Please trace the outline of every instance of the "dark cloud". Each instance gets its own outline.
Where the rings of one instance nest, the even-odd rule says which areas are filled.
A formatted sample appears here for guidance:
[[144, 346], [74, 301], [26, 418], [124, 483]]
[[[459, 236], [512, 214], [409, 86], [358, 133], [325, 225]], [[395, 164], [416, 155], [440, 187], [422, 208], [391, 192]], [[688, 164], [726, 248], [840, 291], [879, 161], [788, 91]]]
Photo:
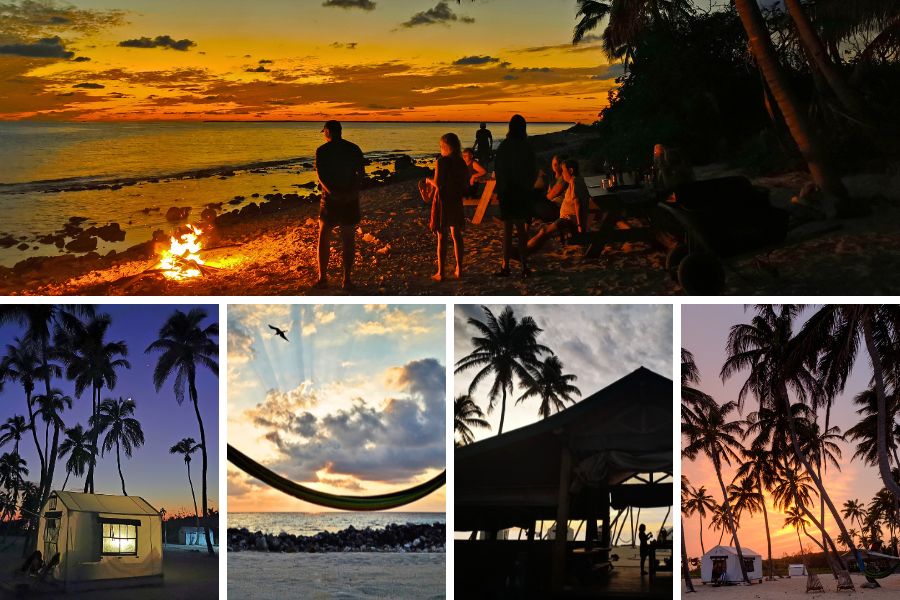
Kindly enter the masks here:
[[144, 37], [122, 41], [117, 44], [121, 47], [138, 48], [150, 49], [148, 48], [158, 48], [171, 49], [181, 51], [186, 51], [190, 48], [197, 45], [194, 41], [187, 39], [176, 40], [168, 35], [161, 35], [154, 38]]
[[[428, 470], [444, 468], [445, 460], [445, 366], [435, 359], [423, 359], [389, 370], [386, 385], [399, 393], [400, 397], [390, 398], [378, 409], [373, 402], [355, 399], [350, 408], [338, 410], [317, 418], [307, 411], [297, 409], [309, 398], [289, 404], [273, 396], [264, 404], [246, 413], [256, 426], [270, 430], [264, 437], [278, 448], [285, 457], [272, 466], [277, 471], [296, 480], [315, 482], [318, 470], [369, 481], [405, 482], [420, 476]], [[322, 477], [321, 481], [339, 486], [328, 477]]]
[[84, 56], [78, 56], [73, 59], [72, 58], [73, 62], [87, 62], [91, 61], [91, 58]]
[[246, 67], [245, 72], [254, 73], [267, 73], [271, 72], [271, 71], [262, 65], [258, 66], [253, 68], [247, 68]]
[[591, 79], [598, 80], [605, 80], [614, 79], [623, 75], [625, 71], [624, 65], [618, 63], [612, 64], [606, 66], [603, 72], [591, 76]]
[[73, 85], [74, 88], [93, 89], [103, 89], [106, 87], [101, 84], [88, 82], [84, 82]]
[[498, 58], [485, 55], [475, 55], [471, 56], [465, 56], [453, 62], [452, 64], [460, 66], [467, 65], [481, 65], [501, 62]]
[[522, 72], [534, 72], [547, 73], [552, 72], [552, 69], [548, 67], [528, 67], [519, 69], [518, 70]]
[[375, 9], [376, 3], [371, 0], [326, 0], [321, 5], [325, 7], [334, 7], [346, 9], [359, 9], [369, 11]]
[[517, 78], [519, 77], [511, 74], [506, 74], [508, 75], [504, 75], [503, 80], [510, 81], [519, 79]]
[[0, 45], [0, 54], [4, 54], [35, 58], [43, 58], [68, 59], [74, 57], [74, 52], [66, 50], [64, 41], [58, 36], [54, 36], [40, 39], [34, 42], [24, 42]]
[[272, 64], [274, 61], [267, 59], [261, 59], [257, 62], [260, 64]]
[[433, 8], [415, 14], [408, 20], [400, 25], [406, 28], [410, 28], [418, 26], [439, 24], [448, 25], [453, 22], [470, 23], [474, 23], [476, 19], [466, 16], [460, 16], [453, 12], [447, 2], [442, 0]]
[[83, 33], [94, 32], [100, 29], [121, 24], [124, 20], [125, 11], [116, 10], [79, 9], [69, 4], [61, 4], [53, 0], [26, 0], [19, 2], [0, 3], [0, 29], [5, 36], [16, 38], [16, 42], [44, 35], [49, 31], [75, 31]]
[[355, 50], [358, 44], [357, 42], [351, 42], [343, 43], [339, 42], [335, 42], [331, 44], [330, 43], [330, 47], [338, 49], [344, 49]]

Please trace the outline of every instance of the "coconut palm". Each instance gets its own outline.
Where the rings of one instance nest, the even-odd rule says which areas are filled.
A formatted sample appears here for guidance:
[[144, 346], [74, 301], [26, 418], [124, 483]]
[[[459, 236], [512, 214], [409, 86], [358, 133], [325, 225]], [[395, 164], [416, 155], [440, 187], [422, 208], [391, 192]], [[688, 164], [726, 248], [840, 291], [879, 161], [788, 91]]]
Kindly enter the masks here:
[[[192, 403], [199, 426], [202, 464], [202, 507], [205, 518], [208, 512], [207, 481], [208, 462], [206, 436], [200, 410], [196, 379], [198, 367], [205, 368], [218, 376], [218, 344], [213, 338], [218, 337], [218, 323], [213, 323], [203, 327], [202, 323], [207, 317], [206, 311], [200, 308], [193, 308], [187, 314], [177, 309], [164, 324], [159, 331], [159, 338], [148, 346], [146, 353], [156, 352], [160, 353], [153, 375], [154, 387], [158, 392], [169, 378], [173, 377], [175, 398], [179, 405], [183, 402], [186, 392]], [[204, 523], [208, 553], [212, 557], [214, 553], [208, 524]]]
[[[65, 365], [67, 378], [74, 382], [76, 397], [80, 397], [85, 390], [90, 389], [92, 394], [92, 407], [91, 418], [96, 418], [103, 388], [113, 391], [118, 380], [118, 369], [130, 369], [131, 365], [125, 358], [129, 349], [123, 340], [110, 342], [105, 339], [112, 320], [108, 314], [98, 314], [85, 321], [72, 317], [66, 318], [63, 325], [57, 326], [54, 338], [55, 346]], [[94, 493], [94, 463], [89, 463], [84, 485], [84, 493]], [[93, 455], [97, 453], [97, 431], [92, 440]]]
[[13, 344], [5, 345], [5, 354], [0, 362], [0, 381], [17, 381], [22, 387], [24, 392], [28, 414], [28, 423], [39, 458], [41, 479], [43, 480], [46, 469], [46, 459], [38, 439], [35, 424], [36, 419], [34, 411], [33, 398], [35, 383], [40, 375], [40, 364], [37, 356], [32, 347], [16, 337]]
[[6, 422], [0, 426], [0, 447], [12, 441], [14, 445], [13, 453], [19, 454], [19, 444], [24, 434], [30, 429], [30, 425], [24, 416], [19, 415], [15, 415], [8, 418]]
[[683, 501], [683, 509], [684, 515], [689, 517], [695, 514], [699, 516], [700, 522], [700, 541], [702, 554], [705, 554], [705, 546], [703, 538], [703, 520], [707, 515], [708, 510], [710, 514], [716, 509], [717, 504], [712, 496], [708, 494], [704, 486], [699, 486], [701, 487], [688, 489]]
[[742, 449], [738, 439], [742, 434], [742, 420], [729, 420], [732, 414], [737, 411], [737, 403], [729, 401], [706, 412], [698, 414], [689, 422], [682, 421], [682, 435], [686, 437], [687, 443], [682, 452], [684, 456], [692, 461], [703, 453], [712, 463], [720, 486], [723, 499], [722, 505], [727, 525], [732, 535], [745, 583], [750, 583], [747, 573], [733, 512], [730, 505], [728, 492], [722, 476], [722, 463], [730, 465], [732, 460], [739, 461], [738, 450]]
[[480, 382], [493, 375], [493, 382], [489, 392], [487, 413], [491, 414], [495, 408], [497, 400], [501, 399], [498, 435], [502, 434], [505, 415], [507, 395], [512, 392], [516, 379], [526, 386], [531, 386], [533, 382], [531, 371], [539, 363], [539, 355], [551, 352], [537, 341], [537, 336], [542, 330], [531, 317], [527, 316], [517, 319], [512, 308], [507, 305], [497, 318], [487, 306], [482, 306], [485, 318], [484, 322], [474, 318], [468, 318], [468, 324], [477, 330], [479, 335], [471, 338], [473, 350], [456, 363], [455, 373], [460, 373], [474, 368], [478, 369], [469, 386], [468, 394], [472, 397]]
[[532, 380], [521, 397], [516, 400], [516, 405], [532, 397], [536, 397], [542, 399], [537, 414], [542, 418], [548, 418], [554, 411], [558, 412], [564, 409], [567, 403], [575, 403], [573, 396], [581, 396], [581, 391], [571, 383], [577, 380], [577, 375], [563, 373], [563, 366], [559, 358], [555, 355], [550, 355], [535, 367], [531, 367], [532, 373]]
[[121, 466], [121, 453], [123, 449], [127, 457], [132, 457], [134, 448], [144, 445], [144, 436], [140, 422], [133, 416], [137, 405], [132, 398], [125, 399], [121, 398], [116, 399], [108, 398], [102, 401], [90, 425], [98, 438], [105, 433], [101, 449], [102, 455], [111, 450], [115, 445], [118, 472], [120, 476], [123, 495], [127, 496], [124, 477]]
[[79, 477], [85, 475], [86, 470], [96, 463], [96, 457], [94, 444], [95, 438], [92, 431], [85, 431], [81, 423], [64, 430], [65, 439], [60, 443], [59, 452], [60, 459], [68, 455], [66, 463], [66, 476], [61, 489], [65, 490], [69, 476], [73, 474]]
[[763, 490], [771, 489], [777, 476], [777, 470], [775, 458], [773, 452], [764, 448], [752, 446], [748, 449], [744, 448], [741, 452], [744, 462], [739, 467], [736, 473], [735, 478], [749, 479], [754, 482], [756, 491], [761, 499], [759, 507], [764, 517], [764, 525], [767, 541], [767, 551], [769, 571], [768, 580], [774, 580], [774, 564], [772, 558], [772, 546], [767, 507]]
[[454, 425], [455, 433], [460, 437], [456, 441], [456, 446], [462, 446], [474, 442], [474, 435], [471, 428], [477, 428], [490, 429], [490, 423], [484, 419], [485, 415], [469, 395], [458, 395], [454, 401]]
[[[750, 394], [756, 397], [761, 407], [784, 413], [793, 452], [792, 460], [796, 460], [808, 474], [842, 534], [847, 534], [846, 527], [811, 461], [802, 448], [798, 425], [793, 417], [791, 393], [802, 403], [811, 405], [813, 410], [830, 403], [835, 395], [827, 393], [835, 388], [822, 386], [811, 356], [820, 346], [811, 345], [793, 336], [793, 323], [804, 307], [797, 305], [756, 305], [756, 314], [749, 324], [737, 324], [731, 328], [726, 347], [728, 356], [720, 374], [723, 381], [745, 370], [749, 371], [738, 395], [739, 404]], [[865, 567], [857, 550], [852, 548], [861, 572]]]
[[[857, 443], [854, 459], [858, 458], [869, 466], [878, 466], [878, 444], [877, 440], [878, 420], [878, 400], [876, 391], [871, 387], [855, 395], [853, 402], [859, 407], [856, 411], [861, 418], [856, 424], [845, 432], [845, 437]], [[897, 421], [900, 416], [900, 395], [895, 387], [886, 393], [886, 401], [887, 423], [896, 423], [893, 428], [886, 427], [885, 434], [885, 444], [889, 452], [889, 458], [893, 458], [895, 468], [900, 466], [900, 458], [897, 454], [899, 440]]]
[[862, 529], [863, 524], [862, 520], [865, 516], [866, 512], [862, 503], [857, 499], [849, 499], [843, 503], [843, 508], [842, 515], [852, 522], [855, 520]]
[[786, 508], [785, 512], [786, 518], [784, 524], [785, 527], [793, 527], [797, 533], [798, 541], [804, 565], [805, 565], [805, 554], [800, 534], [801, 530], [803, 533], [808, 535], [806, 528], [806, 519], [803, 511], [799, 507], [791, 506]]
[[[181, 440], [170, 448], [169, 452], [172, 454], [181, 454], [186, 465], [188, 478], [195, 512], [195, 518], [196, 528], [199, 534], [200, 527], [199, 514], [197, 506], [196, 497], [192, 481], [190, 469], [191, 459], [191, 455], [201, 447], [193, 438], [188, 437]], [[197, 536], [194, 543], [199, 544], [199, 536]]]
[[[36, 416], [40, 416], [45, 423], [44, 454], [55, 461], [58, 453], [60, 431], [64, 429], [65, 425], [61, 415], [64, 410], [72, 408], [72, 398], [54, 387], [49, 394], [40, 394], [33, 398], [38, 409], [34, 412]], [[48, 460], [47, 478], [52, 477], [53, 469]], [[52, 488], [52, 480], [45, 483], [45, 488]], [[52, 438], [48, 435], [51, 429], [53, 433]], [[42, 502], [45, 501], [42, 490]]]
[[[688, 593], [695, 592], [692, 580], [691, 579], [684, 533], [685, 531], [683, 517], [681, 520], [681, 536], [682, 572], [682, 576], [685, 582], [685, 586]], [[681, 490], [682, 514], [684, 514], [684, 502], [689, 493], [692, 488], [688, 478], [682, 474], [681, 477]]]
[[[27, 462], [16, 453], [7, 453], [0, 454], [0, 487], [9, 492], [8, 498], [9, 502], [5, 512], [11, 518], [15, 515], [18, 499], [18, 492], [23, 482], [23, 478], [28, 475]], [[0, 512], [1, 517], [4, 512]]]

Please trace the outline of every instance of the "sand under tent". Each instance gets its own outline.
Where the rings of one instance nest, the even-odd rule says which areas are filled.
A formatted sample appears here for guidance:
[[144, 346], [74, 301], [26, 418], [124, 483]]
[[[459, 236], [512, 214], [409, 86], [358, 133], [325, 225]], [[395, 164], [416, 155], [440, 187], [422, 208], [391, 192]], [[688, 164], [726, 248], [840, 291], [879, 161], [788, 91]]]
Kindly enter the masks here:
[[63, 585], [67, 590], [119, 586], [161, 584], [163, 580], [162, 559], [163, 555], [162, 522], [160, 513], [144, 499], [136, 496], [120, 496], [58, 491], [51, 494], [41, 511], [38, 532], [38, 548], [47, 562], [59, 553], [59, 561], [49, 574], [50, 580]]

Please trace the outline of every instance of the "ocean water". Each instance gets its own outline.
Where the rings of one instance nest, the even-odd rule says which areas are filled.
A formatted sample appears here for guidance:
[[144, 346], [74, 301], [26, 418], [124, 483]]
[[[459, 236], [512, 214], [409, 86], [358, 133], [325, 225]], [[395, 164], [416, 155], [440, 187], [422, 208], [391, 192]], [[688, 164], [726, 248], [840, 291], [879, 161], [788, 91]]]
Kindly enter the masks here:
[[410, 523], [417, 524], [446, 523], [445, 513], [399, 512], [355, 512], [289, 513], [254, 513], [228, 512], [228, 528], [246, 528], [252, 532], [259, 531], [276, 534], [283, 531], [289, 534], [311, 536], [323, 531], [334, 532], [340, 531], [352, 526], [357, 529], [364, 529], [369, 526], [374, 529], [383, 528], [390, 524], [403, 524]]
[[[316, 147], [322, 143], [321, 123], [62, 123], [0, 122], [0, 238], [11, 236], [28, 247], [0, 248], [0, 266], [10, 266], [30, 256], [48, 256], [65, 252], [51, 244], [41, 244], [36, 238], [60, 229], [73, 216], [88, 218], [87, 225], [117, 223], [126, 231], [126, 240], [116, 243], [100, 242], [97, 252], [119, 251], [151, 238], [153, 230], [173, 228], [163, 217], [170, 206], [192, 207], [188, 222], [196, 220], [206, 204], [226, 202], [240, 195], [254, 202], [253, 194], [309, 192], [298, 187], [316, 178], [310, 164]], [[405, 154], [431, 162], [439, 151], [439, 137], [446, 132], [457, 132], [465, 146], [473, 144], [477, 123], [345, 123], [344, 137], [358, 144], [371, 161], [370, 169], [390, 168], [394, 155]], [[572, 124], [530, 124], [529, 133], [533, 135], [564, 130]], [[489, 123], [497, 143], [504, 136], [506, 124]]]

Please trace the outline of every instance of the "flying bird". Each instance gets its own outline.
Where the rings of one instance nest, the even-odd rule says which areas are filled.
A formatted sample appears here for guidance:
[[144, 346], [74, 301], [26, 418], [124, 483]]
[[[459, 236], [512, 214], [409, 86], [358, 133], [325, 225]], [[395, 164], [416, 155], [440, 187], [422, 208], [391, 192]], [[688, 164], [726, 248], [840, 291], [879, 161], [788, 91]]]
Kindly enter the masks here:
[[286, 332], [283, 330], [270, 324], [267, 326], [274, 331], [276, 336], [283, 338], [286, 342], [290, 342], [289, 341], [285, 334]]

